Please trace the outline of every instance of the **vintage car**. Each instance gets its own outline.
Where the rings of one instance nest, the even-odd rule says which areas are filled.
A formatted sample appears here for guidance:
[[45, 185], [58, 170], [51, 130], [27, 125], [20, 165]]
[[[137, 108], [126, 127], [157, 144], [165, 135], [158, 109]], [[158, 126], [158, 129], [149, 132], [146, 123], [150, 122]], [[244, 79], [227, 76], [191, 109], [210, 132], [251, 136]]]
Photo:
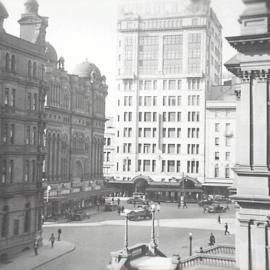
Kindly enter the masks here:
[[140, 208], [135, 210], [131, 210], [128, 214], [128, 219], [131, 221], [144, 220], [148, 218], [149, 219], [153, 218], [152, 217], [152, 214], [150, 210], [149, 209], [145, 207], [146, 208]]
[[81, 211], [75, 211], [77, 212], [70, 213], [68, 216], [68, 220], [73, 221], [80, 221], [86, 218], [90, 218], [90, 214], [89, 216], [88, 214]]
[[223, 206], [219, 204], [213, 204], [209, 206], [208, 209], [208, 213], [221, 213], [226, 212], [226, 207]]
[[200, 206], [204, 206], [213, 204], [213, 200], [209, 199], [204, 199], [206, 200], [202, 200], [198, 202], [199, 207]]
[[105, 202], [104, 212], [105, 211], [116, 211], [118, 206], [117, 205], [116, 203], [112, 202]]
[[143, 205], [147, 204], [147, 201], [143, 199], [139, 198], [131, 198], [127, 200], [127, 203], [130, 204], [138, 204]]

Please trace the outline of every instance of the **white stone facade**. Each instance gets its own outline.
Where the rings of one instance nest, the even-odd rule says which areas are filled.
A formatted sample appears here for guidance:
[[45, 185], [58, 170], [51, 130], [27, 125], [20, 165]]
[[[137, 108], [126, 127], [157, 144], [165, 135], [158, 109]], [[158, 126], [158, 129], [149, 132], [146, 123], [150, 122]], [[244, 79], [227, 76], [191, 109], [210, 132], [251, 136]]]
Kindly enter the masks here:
[[[164, 12], [163, 17], [159, 15], [153, 15], [149, 19], [149, 14], [138, 18], [137, 9], [122, 12], [118, 22], [117, 87], [116, 91], [117, 107], [115, 118], [116, 136], [115, 175], [118, 179], [130, 179], [140, 174], [146, 175], [157, 181], [166, 181], [172, 178], [180, 178], [185, 174], [203, 181], [205, 173], [204, 163], [205, 121], [205, 91], [211, 84], [220, 84], [222, 59], [221, 54], [222, 49], [221, 26], [206, 0], [202, 9], [201, 5], [191, 4], [192, 0], [189, 6], [185, 8], [185, 12], [180, 12], [176, 15]], [[194, 10], [190, 11], [191, 6]]]

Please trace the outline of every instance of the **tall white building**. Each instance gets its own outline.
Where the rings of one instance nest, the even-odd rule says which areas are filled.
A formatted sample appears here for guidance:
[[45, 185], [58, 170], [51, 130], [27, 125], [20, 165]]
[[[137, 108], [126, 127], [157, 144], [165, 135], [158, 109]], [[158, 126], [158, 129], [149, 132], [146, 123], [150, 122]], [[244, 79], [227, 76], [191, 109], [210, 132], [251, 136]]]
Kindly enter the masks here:
[[232, 169], [235, 164], [235, 145], [236, 131], [235, 133], [236, 125], [236, 97], [235, 93], [236, 85], [224, 86], [216, 86], [211, 89], [211, 93], [208, 93], [206, 103], [206, 139], [205, 143], [206, 147], [205, 164], [205, 180], [203, 185], [210, 194], [221, 194], [228, 195], [228, 188], [234, 187], [235, 175]]
[[165, 181], [175, 178], [180, 178], [184, 175], [203, 181], [205, 173], [205, 151], [204, 147], [205, 137], [205, 94], [210, 85], [221, 84], [222, 70], [222, 28], [214, 12], [211, 8], [209, 0], [193, 1], [181, 1], [125, 0], [119, 9], [118, 31], [117, 76], [117, 107], [115, 119], [116, 135], [115, 175], [117, 179], [128, 180], [140, 175], [148, 176], [155, 181]]

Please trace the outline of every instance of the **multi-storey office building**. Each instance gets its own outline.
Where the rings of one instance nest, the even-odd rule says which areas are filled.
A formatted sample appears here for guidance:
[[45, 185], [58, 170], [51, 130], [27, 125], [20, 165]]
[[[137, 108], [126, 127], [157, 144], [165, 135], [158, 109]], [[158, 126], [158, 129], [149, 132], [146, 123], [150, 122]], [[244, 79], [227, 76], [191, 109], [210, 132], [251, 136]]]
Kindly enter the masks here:
[[118, 179], [128, 180], [142, 174], [158, 181], [166, 181], [172, 178], [181, 178], [184, 174], [203, 181], [205, 170], [204, 166], [205, 116], [205, 94], [210, 85], [220, 84], [222, 59], [221, 54], [222, 49], [221, 26], [214, 12], [211, 8], [208, 0], [202, 1], [125, 1], [120, 8], [118, 24], [117, 85], [117, 107], [115, 120], [116, 132], [116, 159], [115, 174]]
[[103, 171], [104, 177], [106, 177], [108, 178], [113, 176], [114, 172], [114, 168], [115, 164], [114, 160], [115, 150], [115, 133], [114, 118], [112, 117], [110, 117], [106, 123], [105, 126], [105, 131], [104, 135], [105, 139], [104, 152], [103, 159], [104, 157], [103, 164]]
[[5, 260], [27, 247], [31, 247], [35, 238], [40, 237], [41, 231], [41, 219], [43, 203], [42, 172], [42, 167], [45, 156], [45, 142], [44, 138], [45, 120], [44, 102], [47, 90], [47, 85], [44, 80], [44, 68], [46, 60], [43, 44], [45, 37], [43, 30], [47, 25], [47, 18], [39, 17], [40, 28], [35, 29], [35, 37], [30, 41], [25, 38], [23, 21], [37, 8], [29, 4], [29, 0], [25, 5], [25, 12], [20, 20], [21, 28], [21, 39], [6, 33], [3, 27], [4, 19], [8, 18], [8, 13], [0, 1], [0, 85], [0, 164], [0, 261]]
[[221, 194], [228, 195], [229, 190], [234, 184], [235, 175], [232, 169], [235, 163], [235, 139], [236, 135], [235, 133], [236, 125], [235, 127], [236, 117], [236, 106], [235, 85], [221, 86], [212, 87], [211, 92], [207, 94], [206, 107], [206, 139], [205, 144], [206, 148], [205, 159], [205, 180], [203, 185], [209, 194]]

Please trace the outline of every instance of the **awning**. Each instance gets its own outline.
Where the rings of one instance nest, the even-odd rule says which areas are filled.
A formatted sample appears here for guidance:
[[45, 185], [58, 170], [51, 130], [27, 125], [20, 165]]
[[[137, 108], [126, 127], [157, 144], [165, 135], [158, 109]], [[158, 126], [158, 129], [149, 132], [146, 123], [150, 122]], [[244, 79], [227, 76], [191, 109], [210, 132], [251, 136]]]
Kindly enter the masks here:
[[216, 182], [213, 182], [209, 183], [204, 183], [202, 184], [204, 188], [205, 187], [230, 187], [233, 185], [230, 183], [222, 183]]
[[[52, 200], [73, 200], [88, 199], [94, 196], [99, 196], [109, 194], [115, 192], [115, 189], [111, 188], [105, 188], [107, 189], [93, 190], [87, 191], [77, 192], [56, 196], [49, 196], [49, 201]], [[46, 197], [43, 198], [46, 199]]]
[[146, 191], [149, 192], [183, 192], [181, 193], [186, 192], [201, 193], [203, 192], [202, 189], [190, 189], [174, 188], [158, 187], [155, 188], [153, 187], [149, 188], [147, 188]]

